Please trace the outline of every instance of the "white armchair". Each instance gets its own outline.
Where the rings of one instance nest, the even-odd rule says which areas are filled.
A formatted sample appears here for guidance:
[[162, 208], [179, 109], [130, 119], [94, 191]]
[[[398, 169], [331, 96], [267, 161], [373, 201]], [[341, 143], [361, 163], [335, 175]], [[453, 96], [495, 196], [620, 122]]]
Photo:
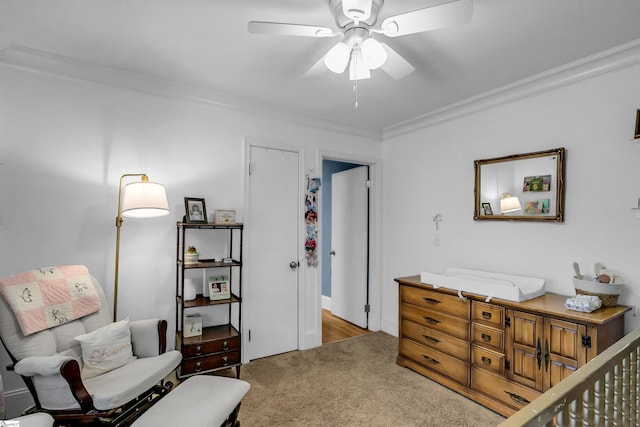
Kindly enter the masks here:
[[37, 411], [47, 412], [59, 420], [87, 422], [98, 417], [102, 420], [113, 417], [115, 423], [128, 422], [135, 418], [142, 410], [154, 404], [154, 398], [161, 397], [171, 388], [171, 383], [164, 384], [164, 380], [181, 362], [181, 354], [176, 350], [166, 352], [166, 321], [157, 319], [128, 322], [133, 357], [124, 365], [94, 376], [83, 375], [84, 366], [82, 348], [78, 338], [96, 331], [100, 332], [122, 322], [113, 322], [104, 292], [95, 278], [91, 277], [102, 306], [99, 311], [81, 318], [25, 336], [21, 329], [16, 316], [5, 299], [0, 297], [0, 338], [14, 364], [12, 369], [23, 378], [34, 400]]

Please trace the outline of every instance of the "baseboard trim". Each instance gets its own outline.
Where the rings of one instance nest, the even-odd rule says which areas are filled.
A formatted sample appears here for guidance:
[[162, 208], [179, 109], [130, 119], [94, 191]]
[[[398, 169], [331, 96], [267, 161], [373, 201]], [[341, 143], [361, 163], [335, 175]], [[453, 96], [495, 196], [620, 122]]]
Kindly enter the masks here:
[[332, 306], [331, 303], [331, 297], [329, 297], [322, 295], [322, 309], [325, 309], [331, 311]]
[[35, 404], [27, 388], [26, 387], [13, 390], [5, 390], [4, 394], [5, 404], [5, 417], [9, 419], [17, 417], [22, 415], [23, 411], [33, 405]]

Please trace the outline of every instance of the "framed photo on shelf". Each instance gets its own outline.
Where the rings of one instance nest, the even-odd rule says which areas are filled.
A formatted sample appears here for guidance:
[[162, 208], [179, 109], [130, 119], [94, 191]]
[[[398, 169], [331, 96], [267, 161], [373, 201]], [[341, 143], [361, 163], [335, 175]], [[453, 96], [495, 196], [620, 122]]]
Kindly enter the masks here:
[[207, 223], [207, 216], [206, 212], [205, 199], [201, 198], [196, 198], [184, 197], [185, 209], [185, 222], [190, 223]]
[[484, 214], [485, 215], [493, 215], [492, 209], [490, 203], [486, 202], [481, 203]]
[[231, 296], [229, 280], [227, 276], [210, 276], [208, 281], [209, 287], [209, 297], [211, 301], [230, 299]]

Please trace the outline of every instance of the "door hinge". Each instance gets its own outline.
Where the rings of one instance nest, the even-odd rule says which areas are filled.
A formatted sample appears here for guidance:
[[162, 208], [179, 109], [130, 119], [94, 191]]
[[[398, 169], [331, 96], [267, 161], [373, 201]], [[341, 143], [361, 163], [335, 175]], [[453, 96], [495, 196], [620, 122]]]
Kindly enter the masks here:
[[248, 172], [250, 177], [253, 174], [254, 170], [255, 163], [254, 162], [250, 162], [249, 165]]
[[506, 316], [505, 317], [505, 327], [510, 327], [511, 325], [510, 321], [510, 317]]
[[510, 370], [510, 362], [509, 360], [505, 360], [504, 367], [506, 371]]
[[591, 337], [589, 336], [583, 335], [582, 338], [582, 346], [587, 348], [591, 348]]
[[365, 183], [366, 188], [371, 188], [372, 186], [372, 181], [370, 180], [366, 180]]
[[249, 328], [248, 333], [248, 341], [251, 342], [251, 331]]
[[370, 311], [370, 306], [369, 304], [365, 304], [364, 309], [365, 313], [369, 313]]

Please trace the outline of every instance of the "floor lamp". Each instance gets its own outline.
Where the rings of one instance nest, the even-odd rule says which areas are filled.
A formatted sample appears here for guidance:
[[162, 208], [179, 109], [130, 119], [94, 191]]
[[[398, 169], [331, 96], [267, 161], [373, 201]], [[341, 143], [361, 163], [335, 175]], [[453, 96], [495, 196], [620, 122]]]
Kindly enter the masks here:
[[[116, 242], [115, 267], [114, 294], [114, 303], [113, 318], [115, 323], [117, 316], [118, 288], [119, 265], [120, 232], [123, 221], [123, 217], [134, 218], [149, 218], [169, 215], [169, 208], [165, 189], [163, 185], [153, 182], [149, 182], [146, 174], [125, 174], [120, 177], [118, 200], [118, 214], [116, 220], [117, 233]], [[123, 183], [124, 179], [130, 177], [139, 177], [142, 179], [138, 182], [132, 182], [126, 185], [123, 193]]]

